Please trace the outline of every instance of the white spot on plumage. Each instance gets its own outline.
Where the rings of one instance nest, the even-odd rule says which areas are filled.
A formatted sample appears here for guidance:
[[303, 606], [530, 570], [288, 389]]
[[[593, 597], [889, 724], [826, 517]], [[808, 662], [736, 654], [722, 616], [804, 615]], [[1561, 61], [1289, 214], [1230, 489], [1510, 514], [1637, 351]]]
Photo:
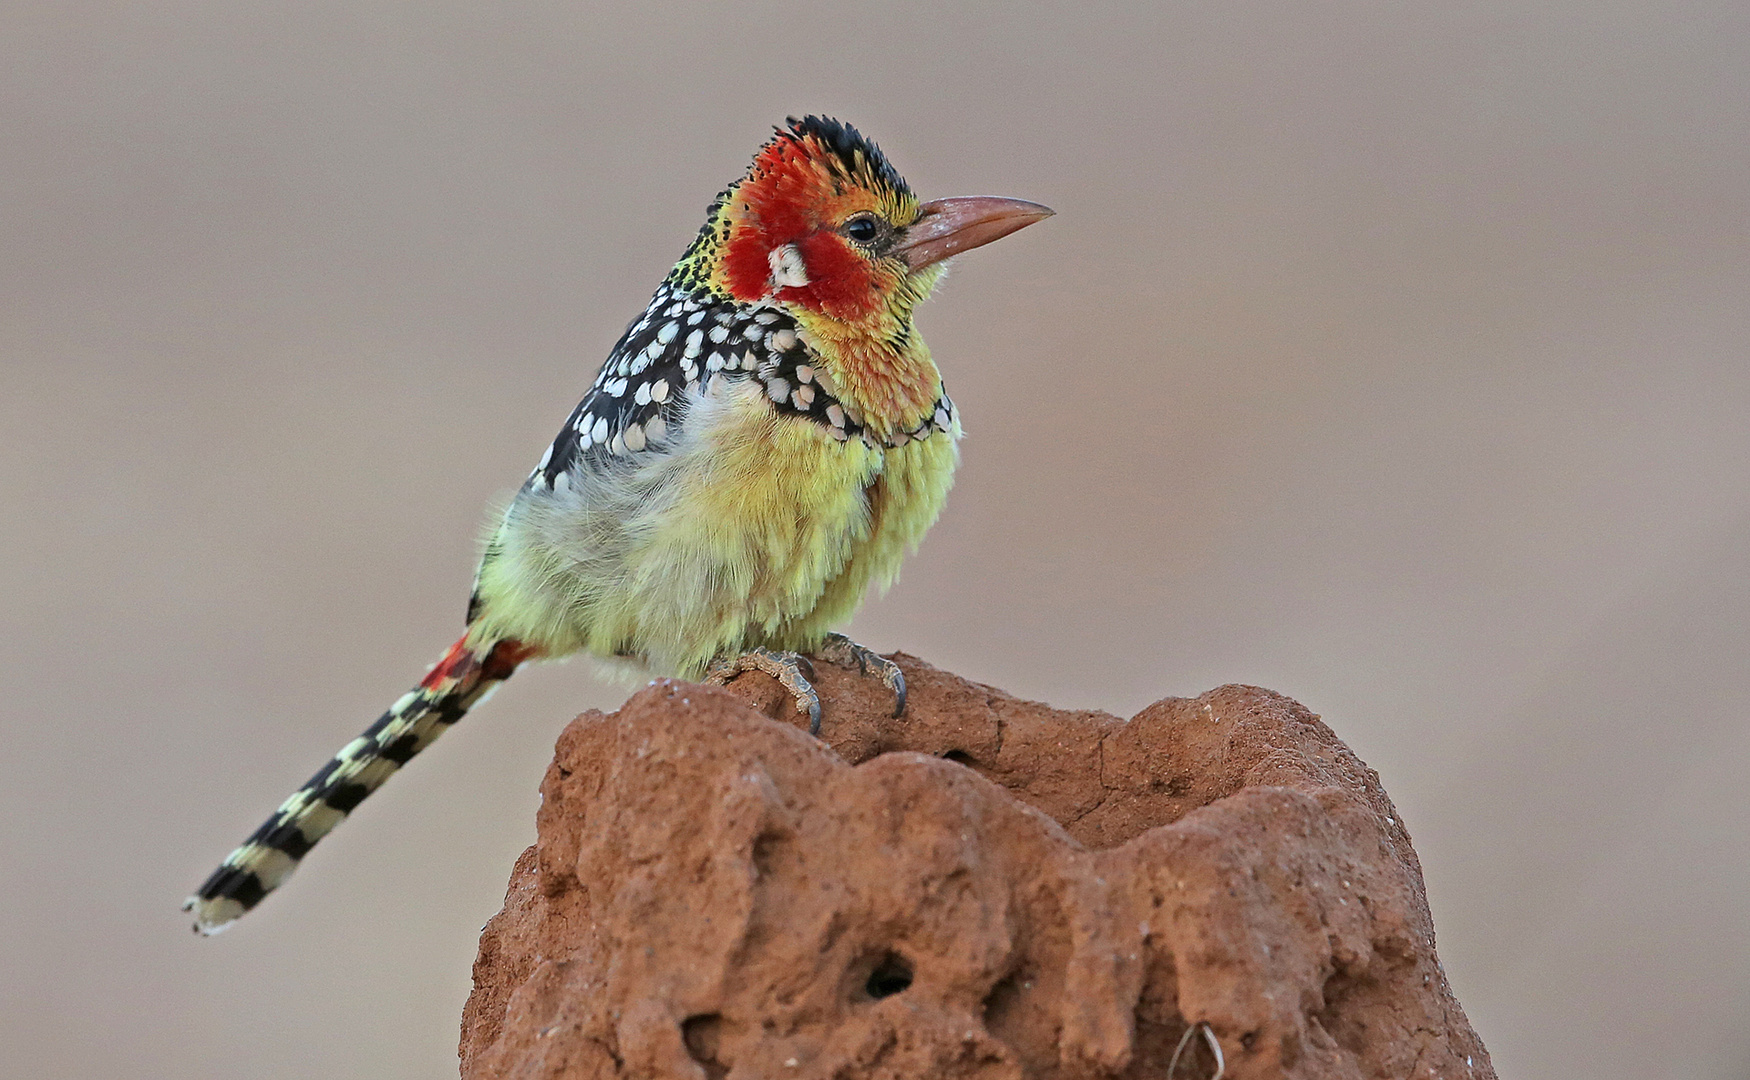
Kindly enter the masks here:
[[728, 336], [728, 327], [721, 323], [719, 323], [710, 328], [708, 335], [710, 340], [714, 343], [722, 344]]
[[644, 450], [646, 443], [645, 431], [638, 424], [634, 423], [628, 425], [623, 433], [624, 443], [627, 449], [633, 452], [638, 452]]
[[802, 287], [809, 284], [809, 278], [801, 253], [794, 244], [786, 244], [772, 250], [768, 255], [768, 261], [771, 273], [770, 281], [774, 290], [790, 287]]
[[685, 357], [697, 357], [702, 349], [704, 334], [702, 330], [695, 329], [689, 335], [685, 344], [684, 353]]
[[591, 430], [591, 437], [595, 443], [602, 444], [607, 443], [609, 425], [606, 417], [598, 417]]
[[666, 425], [660, 414], [658, 416], [654, 416], [645, 423], [644, 428], [647, 441], [653, 443], [663, 440], [666, 434]]
[[553, 447], [550, 443], [536, 467], [536, 471], [543, 470], [550, 464], [553, 452]]
[[724, 366], [724, 359], [720, 353], [713, 352], [706, 360], [705, 366], [707, 370], [714, 372], [722, 370]]
[[770, 310], [764, 310], [754, 316], [755, 321], [763, 325], [769, 325], [778, 321], [782, 316], [778, 312]]
[[562, 471], [555, 476], [553, 482], [553, 488], [555, 492], [562, 493], [569, 491], [571, 484], [569, 471]]
[[797, 336], [795, 330], [788, 328], [783, 328], [771, 333], [768, 345], [776, 351], [785, 352], [794, 348], [797, 342]]
[[659, 403], [666, 402], [670, 392], [670, 384], [665, 380], [657, 380], [650, 385], [650, 399]]
[[790, 393], [790, 387], [787, 381], [781, 378], [774, 377], [765, 381], [768, 396], [774, 401], [781, 404], [788, 400]]
[[842, 430], [845, 425], [845, 412], [839, 404], [835, 403], [827, 406], [825, 412], [827, 418], [832, 426]]
[[814, 377], [814, 373], [813, 368], [809, 365], [799, 365], [796, 370], [796, 375], [799, 382], [806, 384], [812, 382]]
[[813, 387], [806, 385], [799, 385], [795, 387], [792, 395], [795, 403], [799, 408], [806, 409], [812, 404], [815, 392]]
[[665, 345], [672, 341], [677, 335], [680, 323], [671, 321], [662, 326], [656, 334], [655, 341], [660, 344]]
[[650, 403], [650, 397], [651, 387], [649, 383], [641, 383], [634, 394], [634, 400], [635, 404], [642, 406]]
[[622, 432], [616, 432], [608, 446], [609, 451], [618, 456], [624, 456], [627, 452], [627, 446]]
[[836, 396], [836, 386], [829, 373], [823, 369], [812, 369], [814, 380], [821, 390], [830, 396]]

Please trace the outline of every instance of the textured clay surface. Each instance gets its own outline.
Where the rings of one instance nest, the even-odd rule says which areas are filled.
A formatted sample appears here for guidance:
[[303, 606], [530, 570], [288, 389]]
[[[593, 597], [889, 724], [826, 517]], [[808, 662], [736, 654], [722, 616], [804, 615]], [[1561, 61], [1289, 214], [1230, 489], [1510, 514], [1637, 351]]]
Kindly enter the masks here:
[[[745, 674], [727, 690], [662, 682], [637, 693], [616, 714], [585, 713], [564, 731], [544, 782], [537, 843], [517, 861], [504, 909], [485, 929], [463, 1022], [462, 1075], [467, 1080], [560, 1078], [1163, 1077], [1188, 1025], [1206, 1023], [1230, 1077], [1494, 1077], [1489, 1060], [1440, 969], [1417, 856], [1378, 780], [1314, 714], [1269, 690], [1228, 685], [1193, 699], [1164, 699], [1127, 722], [1104, 713], [1056, 711], [899, 656], [912, 693], [905, 718], [891, 719], [891, 698], [877, 681], [821, 663], [816, 681], [825, 709], [821, 742], [799, 730], [783, 692], [765, 675]], [[1187, 1041], [1173, 1076], [1206, 1080], [1217, 1070], [1203, 1027]]]

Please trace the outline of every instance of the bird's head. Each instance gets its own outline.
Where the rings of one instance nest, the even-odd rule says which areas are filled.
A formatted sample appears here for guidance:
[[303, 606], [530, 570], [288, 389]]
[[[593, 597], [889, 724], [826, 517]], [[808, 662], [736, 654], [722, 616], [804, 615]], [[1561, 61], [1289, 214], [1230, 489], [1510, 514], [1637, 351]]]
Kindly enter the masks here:
[[788, 121], [760, 150], [745, 176], [720, 196], [703, 231], [679, 269], [722, 294], [744, 303], [768, 302], [782, 306], [817, 333], [835, 337], [861, 333], [888, 339], [909, 325], [912, 309], [931, 292], [951, 255], [991, 242], [1053, 213], [1035, 202], [990, 197], [950, 198], [921, 204], [878, 147], [847, 123], [811, 116]]

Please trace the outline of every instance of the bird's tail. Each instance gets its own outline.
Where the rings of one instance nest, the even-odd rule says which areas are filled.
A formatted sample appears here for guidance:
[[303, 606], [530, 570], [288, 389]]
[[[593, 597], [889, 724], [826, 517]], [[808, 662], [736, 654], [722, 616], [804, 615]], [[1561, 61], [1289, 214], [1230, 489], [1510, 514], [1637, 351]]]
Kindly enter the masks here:
[[199, 934], [214, 934], [248, 911], [290, 876], [307, 852], [399, 768], [426, 747], [535, 653], [531, 648], [511, 640], [472, 642], [464, 635], [414, 689], [401, 698], [361, 735], [353, 740], [292, 795], [243, 844], [233, 851], [183, 906], [195, 914], [194, 928]]

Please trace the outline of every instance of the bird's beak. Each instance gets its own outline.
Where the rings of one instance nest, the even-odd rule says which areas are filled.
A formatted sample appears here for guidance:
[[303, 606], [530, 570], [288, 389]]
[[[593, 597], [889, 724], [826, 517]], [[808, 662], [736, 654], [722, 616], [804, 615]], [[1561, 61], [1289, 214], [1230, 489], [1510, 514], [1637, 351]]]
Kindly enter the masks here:
[[964, 251], [982, 246], [1054, 214], [1052, 210], [1040, 204], [1014, 199], [991, 197], [951, 197], [922, 204], [918, 220], [905, 229], [902, 240], [893, 252], [904, 258], [910, 271], [916, 271]]

